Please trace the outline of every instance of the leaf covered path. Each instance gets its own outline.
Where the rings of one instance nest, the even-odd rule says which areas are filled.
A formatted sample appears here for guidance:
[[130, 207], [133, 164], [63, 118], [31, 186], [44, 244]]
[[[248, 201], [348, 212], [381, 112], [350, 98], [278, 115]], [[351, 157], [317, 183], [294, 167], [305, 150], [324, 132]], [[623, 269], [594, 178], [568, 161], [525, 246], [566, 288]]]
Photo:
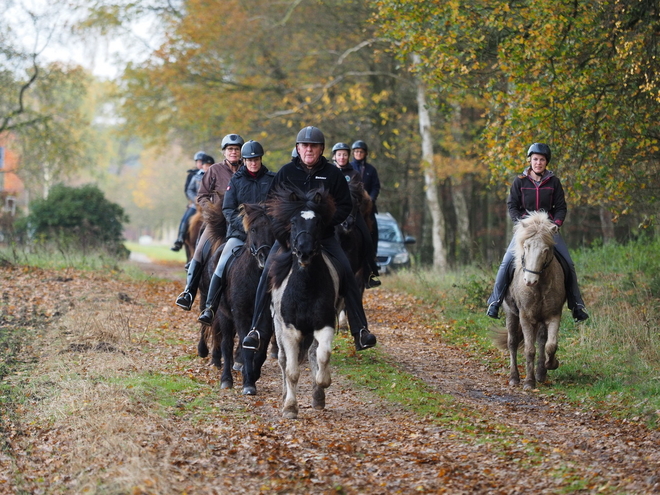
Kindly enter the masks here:
[[[361, 364], [378, 358], [419, 379], [437, 396], [438, 411], [421, 417], [402, 405], [382, 399], [377, 388], [359, 386], [333, 368], [333, 384], [328, 390], [326, 411], [312, 410], [308, 372], [302, 375], [299, 394], [300, 420], [283, 420], [280, 415], [281, 376], [276, 360], [267, 360], [257, 397], [242, 397], [240, 389], [218, 390], [218, 371], [196, 356], [197, 327], [194, 316], [172, 305], [182, 281], [131, 282], [114, 274], [101, 275], [78, 272], [54, 272], [10, 267], [1, 269], [3, 362], [0, 468], [0, 493], [228, 493], [235, 488], [247, 493], [562, 493], [647, 493], [660, 490], [660, 435], [641, 426], [616, 420], [600, 412], [576, 409], [545, 390], [529, 394], [506, 386], [506, 375], [495, 373], [463, 349], [443, 343], [437, 327], [450, 324], [412, 298], [383, 289], [367, 291], [366, 306], [372, 329], [379, 336], [378, 350], [332, 357]], [[505, 367], [505, 359], [496, 352], [492, 357]], [[336, 340], [349, 340], [344, 331]]]

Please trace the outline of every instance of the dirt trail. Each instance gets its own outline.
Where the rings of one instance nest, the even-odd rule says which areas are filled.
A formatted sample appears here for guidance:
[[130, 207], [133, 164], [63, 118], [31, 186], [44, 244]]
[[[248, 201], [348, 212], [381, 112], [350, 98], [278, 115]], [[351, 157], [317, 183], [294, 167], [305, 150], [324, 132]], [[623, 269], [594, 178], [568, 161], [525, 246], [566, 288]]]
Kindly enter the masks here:
[[[276, 361], [268, 359], [255, 397], [242, 397], [239, 389], [218, 391], [219, 372], [195, 356], [197, 332], [194, 315], [179, 310], [171, 303], [182, 287], [183, 273], [179, 266], [150, 265], [145, 271], [174, 281], [125, 282], [113, 277], [77, 273], [66, 274], [0, 269], [3, 285], [3, 320], [9, 326], [20, 322], [31, 330], [31, 345], [22, 349], [22, 359], [34, 362], [32, 371], [5, 377], [4, 384], [21, 386], [30, 393], [26, 400], [3, 412], [2, 431], [6, 444], [0, 454], [0, 492], [11, 493], [226, 493], [235, 488], [247, 493], [553, 493], [577, 491], [583, 493], [647, 493], [660, 491], [660, 433], [601, 414], [569, 407], [560, 398], [508, 388], [504, 374], [496, 375], [459, 348], [445, 345], [436, 332], [424, 324], [431, 311], [412, 298], [383, 289], [368, 291], [365, 302], [372, 329], [379, 337], [379, 349], [401, 368], [453, 399], [450, 408], [458, 419], [455, 425], [417, 417], [334, 373], [325, 411], [312, 410], [308, 373], [303, 374], [299, 396], [301, 407], [300, 419], [293, 421], [280, 418], [280, 372]], [[164, 377], [196, 387], [172, 393], [176, 400], [161, 406], [143, 382]], [[13, 298], [27, 285], [39, 296], [26, 302]], [[473, 422], [476, 434], [466, 433], [459, 418]]]

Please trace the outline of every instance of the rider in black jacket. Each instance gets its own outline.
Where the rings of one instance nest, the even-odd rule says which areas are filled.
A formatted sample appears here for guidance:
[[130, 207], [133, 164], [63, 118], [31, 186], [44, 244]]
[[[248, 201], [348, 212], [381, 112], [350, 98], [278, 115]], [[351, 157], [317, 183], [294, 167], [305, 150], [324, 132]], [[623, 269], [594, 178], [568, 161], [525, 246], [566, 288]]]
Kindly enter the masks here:
[[[324, 134], [316, 127], [309, 126], [302, 129], [297, 135], [296, 146], [299, 156], [281, 168], [275, 177], [271, 186], [271, 191], [282, 185], [293, 184], [305, 192], [318, 188], [329, 191], [335, 202], [336, 212], [321, 241], [322, 247], [334, 260], [340, 276], [340, 293], [344, 296], [349, 323], [354, 338], [356, 349], [360, 351], [375, 346], [377, 338], [368, 329], [368, 325], [362, 304], [362, 298], [348, 260], [334, 233], [334, 228], [348, 217], [352, 209], [352, 200], [346, 180], [337, 167], [325, 159], [322, 155], [325, 144]], [[270, 294], [268, 290], [268, 274], [271, 261], [280, 246], [277, 241], [271, 250], [257, 290], [251, 330], [243, 341], [243, 347], [249, 349], [259, 349], [261, 338], [270, 335], [271, 330], [265, 327], [263, 318], [270, 305]]]

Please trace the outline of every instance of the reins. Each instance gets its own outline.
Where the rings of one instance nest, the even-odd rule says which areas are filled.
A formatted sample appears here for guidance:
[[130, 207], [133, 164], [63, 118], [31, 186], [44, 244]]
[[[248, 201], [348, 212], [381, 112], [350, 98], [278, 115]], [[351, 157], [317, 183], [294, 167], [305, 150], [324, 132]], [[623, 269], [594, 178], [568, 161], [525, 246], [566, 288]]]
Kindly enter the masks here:
[[542, 267], [540, 271], [536, 271], [530, 270], [525, 267], [525, 258], [524, 253], [521, 258], [521, 266], [524, 272], [533, 273], [531, 274], [541, 275], [545, 270], [550, 265], [552, 261], [552, 257], [545, 262]]

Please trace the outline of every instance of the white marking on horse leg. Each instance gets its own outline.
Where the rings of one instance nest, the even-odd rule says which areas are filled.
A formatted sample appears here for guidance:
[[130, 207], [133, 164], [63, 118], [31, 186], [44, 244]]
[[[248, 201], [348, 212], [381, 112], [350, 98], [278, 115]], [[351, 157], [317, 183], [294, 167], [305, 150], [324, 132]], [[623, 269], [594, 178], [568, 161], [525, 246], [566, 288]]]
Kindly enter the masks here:
[[318, 366], [318, 370], [315, 377], [314, 377], [317, 384], [321, 387], [326, 388], [330, 386], [331, 382], [331, 377], [329, 364], [332, 348], [332, 343], [334, 336], [334, 328], [330, 326], [327, 326], [322, 329], [314, 332], [314, 336], [318, 343], [318, 347], [316, 351], [316, 359]]
[[545, 365], [548, 370], [553, 370], [559, 368], [559, 362], [556, 357], [558, 334], [561, 316], [558, 315], [547, 322], [548, 336], [545, 348]]
[[296, 418], [298, 413], [297, 392], [300, 370], [298, 359], [298, 354], [302, 339], [302, 334], [294, 327], [290, 325], [278, 325], [278, 343], [280, 346], [280, 353], [284, 353], [286, 361], [285, 369], [283, 369], [285, 382], [285, 392], [283, 408], [283, 415], [288, 418]]

